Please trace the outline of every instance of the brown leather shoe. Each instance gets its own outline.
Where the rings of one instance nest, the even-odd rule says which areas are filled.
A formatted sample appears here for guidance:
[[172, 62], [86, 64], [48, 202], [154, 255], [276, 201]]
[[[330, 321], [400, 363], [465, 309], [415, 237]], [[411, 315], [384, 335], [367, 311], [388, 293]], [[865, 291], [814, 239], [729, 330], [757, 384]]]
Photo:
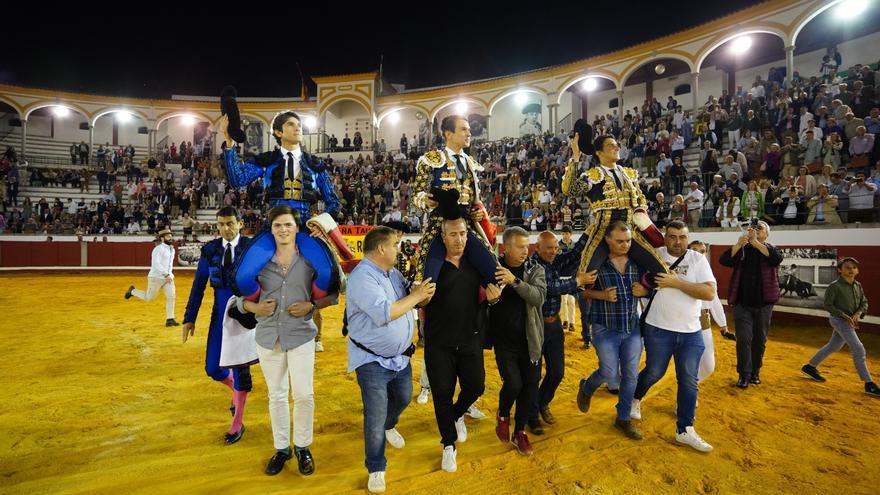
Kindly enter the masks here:
[[592, 395], [588, 395], [585, 391], [585, 387], [587, 380], [581, 379], [579, 383], [577, 397], [577, 405], [579, 410], [583, 413], [588, 412], [590, 407]]
[[631, 421], [625, 421], [618, 418], [615, 421], [614, 426], [618, 429], [622, 431], [628, 438], [635, 440], [642, 440], [642, 434], [639, 429], [634, 426]]
[[525, 431], [519, 431], [514, 433], [513, 440], [512, 438], [511, 442], [516, 448], [519, 453], [527, 456], [533, 454], [533, 449], [529, 441]]
[[541, 417], [544, 422], [550, 425], [555, 424], [555, 419], [548, 406], [541, 408], [539, 412]]

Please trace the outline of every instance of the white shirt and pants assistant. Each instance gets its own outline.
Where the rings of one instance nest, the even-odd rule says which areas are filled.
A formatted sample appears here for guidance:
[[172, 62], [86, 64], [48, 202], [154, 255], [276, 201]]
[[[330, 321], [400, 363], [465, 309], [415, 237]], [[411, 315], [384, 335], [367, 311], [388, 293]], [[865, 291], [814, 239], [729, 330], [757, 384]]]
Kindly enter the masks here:
[[151, 257], [151, 268], [148, 274], [148, 286], [146, 292], [136, 289], [131, 291], [132, 296], [137, 297], [148, 302], [153, 301], [157, 296], [160, 289], [163, 290], [166, 300], [166, 319], [173, 319], [174, 317], [176, 291], [174, 281], [174, 276], [172, 272], [174, 257], [174, 248], [170, 245], [161, 243], [153, 249]]

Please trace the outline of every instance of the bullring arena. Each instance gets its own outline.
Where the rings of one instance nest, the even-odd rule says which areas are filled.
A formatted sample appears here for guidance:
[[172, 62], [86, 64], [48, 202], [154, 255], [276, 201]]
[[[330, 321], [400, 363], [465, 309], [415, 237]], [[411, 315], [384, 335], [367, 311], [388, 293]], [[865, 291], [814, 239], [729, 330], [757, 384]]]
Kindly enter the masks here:
[[[7, 312], [0, 325], [6, 391], [0, 404], [0, 494], [191, 493], [367, 493], [363, 405], [356, 375], [348, 372], [349, 339], [342, 332], [346, 295], [322, 311], [321, 351], [314, 355], [314, 475], [300, 475], [295, 456], [276, 477], [263, 474], [274, 442], [265, 379], [259, 363], [252, 366], [253, 384], [243, 416], [244, 434], [233, 445], [223, 444], [230, 419], [230, 391], [205, 375], [205, 352], [214, 291], [207, 287], [192, 337], [182, 343], [180, 326], [166, 326], [164, 295], [149, 303], [122, 297], [131, 285], [144, 289], [158, 230], [171, 230], [176, 292], [174, 318], [182, 324], [202, 245], [218, 236], [216, 210], [232, 202], [244, 216], [242, 235], [259, 233], [267, 214], [258, 192], [229, 185], [220, 145], [224, 135], [217, 96], [160, 100], [109, 96], [0, 84], [1, 144], [16, 150], [4, 158], [3, 231], [0, 235], [0, 304]], [[580, 308], [564, 337], [564, 377], [551, 404], [555, 422], [543, 424], [544, 435], [528, 433], [535, 452], [526, 456], [496, 438], [495, 423], [502, 382], [493, 351], [484, 350], [485, 391], [475, 404], [485, 418], [466, 417], [468, 440], [458, 445], [457, 472], [441, 470], [441, 445], [432, 402], [417, 403], [425, 349], [418, 346], [412, 359], [413, 395], [396, 428], [407, 439], [403, 449], [385, 447], [387, 493], [734, 494], [876, 494], [880, 398], [866, 394], [847, 347], [831, 355], [819, 367], [827, 382], [810, 381], [800, 370], [833, 333], [822, 301], [841, 258], [857, 258], [868, 309], [856, 331], [867, 352], [866, 368], [880, 374], [880, 256], [879, 187], [861, 198], [857, 190], [880, 182], [880, 144], [860, 154], [852, 146], [833, 154], [835, 181], [820, 168], [794, 184], [800, 199], [783, 195], [785, 173], [765, 193], [781, 192], [776, 210], [768, 200], [762, 218], [772, 225], [769, 240], [783, 253], [778, 275], [781, 295], [773, 310], [760, 384], [738, 389], [736, 342], [724, 338], [713, 321], [715, 372], [700, 384], [694, 427], [715, 449], [705, 454], [676, 442], [677, 386], [674, 365], [641, 401], [640, 441], [628, 439], [613, 427], [617, 397], [601, 386], [586, 414], [577, 409], [578, 382], [600, 366], [595, 348], [585, 348]], [[580, 117], [623, 134], [614, 123], [620, 108], [641, 111], [642, 100], [673, 98], [697, 119], [680, 158], [697, 189], [712, 199], [714, 174], [723, 174], [725, 187], [736, 187], [723, 170], [706, 171], [702, 142], [725, 153], [738, 148], [728, 130], [707, 138], [716, 121], [704, 102], [757, 81], [769, 91], [758, 113], [769, 119], [770, 92], [781, 91], [767, 71], [801, 75], [832, 86], [869, 80], [859, 67], [880, 81], [880, 6], [879, 2], [771, 0], [655, 40], [559, 66], [482, 81], [448, 81], [449, 86], [391, 90], [377, 72], [312, 77], [317, 89], [313, 98], [238, 98], [248, 142], [257, 153], [272, 150], [272, 116], [290, 108], [303, 118], [303, 150], [338, 165], [330, 171], [343, 204], [342, 236], [362, 263], [365, 234], [393, 211], [406, 224], [426, 213], [411, 203], [415, 185], [409, 175], [420, 154], [443, 145], [439, 123], [452, 114], [468, 114], [472, 136], [469, 154], [486, 166], [485, 205], [498, 228], [524, 226], [533, 253], [542, 231], [574, 226], [574, 241], [590, 223], [586, 206], [583, 219], [556, 206], [584, 206], [558, 192], [573, 123]], [[690, 240], [704, 241], [730, 331], [736, 331], [729, 292], [733, 272], [719, 260], [746, 230], [719, 224], [725, 207], [704, 200], [694, 214], [683, 207], [682, 218], [690, 221]], [[625, 144], [621, 162], [639, 171], [646, 194], [654, 180], [674, 206], [676, 192], [686, 194], [690, 183], [657, 173], [658, 163]], [[837, 222], [818, 220], [811, 194], [821, 195], [823, 175], [828, 189], [847, 183], [848, 203], [836, 205]], [[516, 211], [498, 191], [512, 189], [511, 174], [535, 186], [535, 213], [526, 215], [518, 193]], [[852, 95], [849, 106], [866, 127], [879, 126], [877, 92]], [[861, 26], [831, 34], [825, 23], [844, 23], [838, 10], [866, 7]], [[745, 36], [756, 46], [736, 65], [724, 64], [725, 52]], [[822, 61], [832, 44], [844, 63], [829, 78]], [[115, 195], [122, 226], [104, 221], [89, 203], [110, 212]], [[146, 187], [130, 189], [128, 174], [143, 160]], [[358, 132], [361, 146], [337, 145], [328, 139]], [[749, 158], [744, 171], [760, 180], [768, 171]], [[785, 126], [780, 119], [763, 128], [784, 141]], [[169, 176], [167, 208], [156, 209], [167, 189], [149, 186]], [[652, 120], [676, 125], [664, 107]], [[654, 223], [664, 204], [649, 198]], [[403, 239], [417, 244], [420, 234], [415, 227]], [[118, 197], [107, 171], [121, 182]], [[174, 143], [196, 142], [186, 153]], [[13, 199], [11, 177], [21, 177]], [[414, 136], [398, 148], [399, 134]], [[555, 192], [544, 202], [538, 190]], [[696, 132], [705, 116], [705, 135]], [[96, 155], [106, 141], [108, 155]], [[342, 264], [349, 273], [358, 261]]]

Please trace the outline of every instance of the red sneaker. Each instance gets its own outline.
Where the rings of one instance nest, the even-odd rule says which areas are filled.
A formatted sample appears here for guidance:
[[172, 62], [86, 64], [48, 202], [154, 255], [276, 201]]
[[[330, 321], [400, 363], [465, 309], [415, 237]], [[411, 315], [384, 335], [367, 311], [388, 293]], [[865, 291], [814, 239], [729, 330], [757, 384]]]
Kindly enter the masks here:
[[519, 431], [514, 433], [514, 437], [511, 441], [514, 445], [519, 453], [527, 456], [533, 454], [533, 449], [529, 441], [525, 431]]
[[495, 431], [497, 436], [501, 442], [505, 443], [509, 441], [510, 437], [510, 418], [497, 416], [496, 421], [496, 426]]

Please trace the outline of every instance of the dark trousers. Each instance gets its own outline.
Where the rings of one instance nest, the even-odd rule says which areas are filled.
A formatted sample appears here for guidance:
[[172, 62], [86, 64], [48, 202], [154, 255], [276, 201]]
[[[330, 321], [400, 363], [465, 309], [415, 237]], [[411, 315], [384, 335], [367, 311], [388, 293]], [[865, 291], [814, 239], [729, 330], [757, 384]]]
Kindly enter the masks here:
[[[485, 391], [485, 372], [482, 349], [478, 340], [466, 345], [455, 347], [448, 347], [425, 345], [425, 364], [431, 388], [436, 419], [441, 436], [441, 443], [445, 446], [454, 445], [457, 435], [454, 424]], [[453, 403], [456, 380], [459, 382], [460, 390], [457, 400]]]
[[581, 333], [582, 339], [585, 343], [591, 343], [591, 327], [589, 318], [590, 300], [585, 295], [585, 291], [581, 291], [576, 296], [580, 314], [580, 320], [582, 325], [582, 329]]
[[498, 417], [509, 417], [511, 409], [516, 402], [515, 423], [515, 432], [523, 430], [529, 418], [534, 400], [538, 392], [538, 383], [540, 379], [540, 368], [538, 363], [532, 363], [529, 359], [528, 350], [514, 351], [495, 348], [495, 354], [496, 361], [503, 384], [499, 394]]
[[542, 358], [539, 362], [539, 369], [542, 361], [546, 363], [546, 372], [540, 385], [536, 399], [533, 404], [530, 420], [537, 421], [539, 410], [548, 406], [553, 399], [556, 391], [564, 376], [564, 335], [559, 318], [552, 323], [544, 323], [544, 341], [542, 351]]
[[737, 371], [740, 376], [750, 377], [759, 373], [762, 366], [764, 352], [769, 329], [769, 325], [772, 312], [773, 304], [766, 305], [758, 308], [747, 307], [740, 304], [734, 304], [733, 311], [735, 324], [737, 360]]

